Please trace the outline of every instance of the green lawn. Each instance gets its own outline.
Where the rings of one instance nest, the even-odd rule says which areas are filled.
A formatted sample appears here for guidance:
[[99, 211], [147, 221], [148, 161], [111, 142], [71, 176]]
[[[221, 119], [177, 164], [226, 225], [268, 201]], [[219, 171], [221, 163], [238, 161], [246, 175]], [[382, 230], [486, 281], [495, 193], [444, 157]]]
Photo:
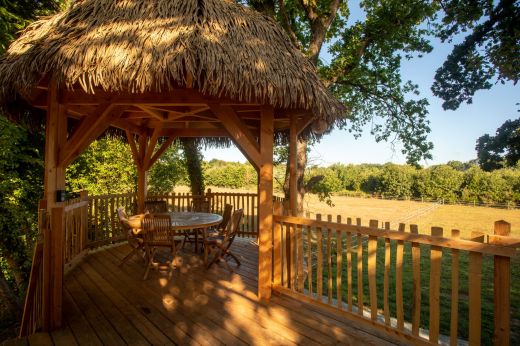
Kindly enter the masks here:
[[[483, 260], [482, 285], [482, 345], [491, 344], [493, 331], [493, 256], [485, 256]], [[440, 333], [449, 336], [450, 332], [451, 297], [451, 250], [444, 250], [442, 259], [440, 301]], [[468, 314], [468, 252], [461, 251], [459, 257], [459, 317], [458, 334], [460, 338], [467, 340], [469, 319]], [[430, 246], [421, 245], [421, 328], [428, 329], [429, 321], [429, 296]], [[515, 327], [520, 319], [520, 261], [517, 257], [512, 263], [512, 286], [511, 293], [512, 335], [511, 344], [520, 344], [520, 335]], [[405, 243], [403, 265], [403, 296], [405, 321], [411, 322], [413, 285], [412, 276], [411, 243]], [[378, 242], [377, 261], [377, 280], [378, 308], [382, 315], [383, 303], [383, 284], [385, 255], [384, 240], [380, 238]], [[391, 269], [389, 275], [389, 305], [392, 318], [396, 316], [395, 292], [396, 280], [395, 266], [397, 242], [391, 241]], [[364, 305], [369, 307], [369, 290], [367, 268], [367, 245], [365, 240], [363, 247], [363, 287]], [[323, 242], [323, 295], [328, 297], [328, 287], [326, 250], [327, 236], [324, 231]], [[357, 255], [355, 250], [352, 254], [353, 304], [357, 305]], [[332, 247], [333, 298], [336, 298], [336, 241], [334, 231], [331, 239]], [[347, 275], [345, 250], [343, 250], [342, 271], [342, 301], [347, 303]], [[312, 274], [313, 278], [313, 292], [316, 292], [316, 281], [317, 245], [315, 239], [312, 244], [313, 262]], [[304, 237], [305, 257], [307, 253], [306, 233]], [[357, 244], [357, 238], [353, 236], [352, 245]], [[342, 248], [345, 249], [346, 240], [342, 238]]]

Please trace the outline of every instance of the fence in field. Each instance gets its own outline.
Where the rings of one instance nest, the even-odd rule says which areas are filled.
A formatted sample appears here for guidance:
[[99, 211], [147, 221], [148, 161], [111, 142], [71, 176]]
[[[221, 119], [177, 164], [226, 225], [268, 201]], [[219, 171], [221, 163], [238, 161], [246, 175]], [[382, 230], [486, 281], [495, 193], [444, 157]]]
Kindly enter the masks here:
[[[503, 221], [495, 222], [495, 235], [474, 234], [471, 240], [460, 239], [458, 230], [454, 230], [447, 234], [441, 228], [433, 227], [430, 235], [419, 234], [417, 226], [411, 224], [407, 233], [405, 224], [399, 224], [397, 230], [392, 230], [390, 224], [371, 219], [368, 226], [363, 226], [360, 219], [347, 219], [344, 224], [339, 216], [335, 221], [329, 215], [325, 221], [319, 215], [314, 219], [275, 215], [273, 259], [274, 263], [273, 286], [276, 291], [310, 303], [319, 305], [370, 327], [378, 329], [412, 343], [421, 344], [444, 342], [456, 345], [459, 339], [467, 339], [472, 346], [482, 343], [509, 344], [510, 325], [511, 259], [516, 253], [516, 247], [520, 247], [520, 240], [509, 237], [510, 225]], [[486, 320], [481, 319], [484, 312]]]

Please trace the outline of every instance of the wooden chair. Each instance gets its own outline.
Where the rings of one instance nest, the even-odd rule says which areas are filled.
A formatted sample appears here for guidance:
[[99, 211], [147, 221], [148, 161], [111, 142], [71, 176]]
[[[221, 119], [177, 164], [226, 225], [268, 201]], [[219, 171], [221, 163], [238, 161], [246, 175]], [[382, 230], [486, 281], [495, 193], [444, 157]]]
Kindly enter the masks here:
[[[190, 210], [193, 212], [198, 212], [211, 213], [211, 206], [210, 201], [203, 197], [198, 197], [191, 200]], [[203, 238], [201, 234], [201, 229], [193, 229], [184, 231], [184, 240], [183, 247], [186, 242], [195, 243], [195, 251], [199, 250], [198, 249], [198, 243], [202, 244]]]
[[[237, 234], [241, 223], [243, 215], [243, 209], [238, 209], [232, 214], [231, 219], [226, 228], [223, 235], [207, 237], [204, 242], [204, 261], [208, 269], [215, 263], [221, 260], [226, 261], [229, 256], [234, 259], [238, 266], [240, 266], [240, 262], [236, 256], [229, 250]], [[207, 264], [209, 256], [214, 250], [215, 254], [211, 262]]]
[[191, 202], [191, 211], [195, 212], [199, 212], [210, 213], [211, 211], [211, 204], [209, 200], [203, 197], [195, 197]]
[[[118, 216], [123, 230], [127, 232], [127, 237], [128, 243], [132, 249], [130, 253], [123, 258], [120, 264], [121, 265], [125, 264], [132, 257], [137, 254], [139, 255], [144, 249], [143, 244], [143, 240], [140, 234], [136, 234], [130, 225], [128, 221], [128, 217], [122, 206], [117, 209]], [[142, 258], [144, 256], [139, 256]]]
[[[171, 228], [171, 219], [169, 214], [146, 214], [142, 221], [142, 228], [143, 244], [146, 254], [147, 264], [143, 279], [143, 281], [147, 279], [150, 268], [157, 269], [168, 269], [170, 279], [172, 274], [174, 267], [177, 244], [182, 241]], [[167, 260], [163, 263], [155, 261], [155, 256], [158, 248], [165, 248], [169, 250], [169, 255], [171, 255], [171, 260]]]
[[221, 223], [215, 227], [208, 230], [208, 235], [210, 236], [223, 235], [226, 228], [231, 218], [231, 215], [233, 210], [233, 206], [230, 204], [226, 204], [224, 208], [223, 216], [222, 214], [223, 219]]
[[154, 214], [161, 213], [167, 213], [168, 211], [167, 205], [166, 201], [160, 200], [148, 200], [150, 201], [145, 201], [144, 208], [146, 213], [147, 212]]

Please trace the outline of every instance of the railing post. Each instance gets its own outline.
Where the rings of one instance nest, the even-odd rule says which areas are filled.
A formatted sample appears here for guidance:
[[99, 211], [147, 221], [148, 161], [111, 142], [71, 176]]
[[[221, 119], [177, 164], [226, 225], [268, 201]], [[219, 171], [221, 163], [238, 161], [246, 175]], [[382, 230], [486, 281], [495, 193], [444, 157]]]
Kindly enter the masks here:
[[[508, 346], [510, 343], [510, 299], [511, 275], [510, 258], [502, 256], [494, 256], [494, 325], [493, 344]], [[510, 236], [511, 230], [511, 225], [503, 220], [494, 222], [494, 235]]]
[[[281, 235], [282, 227], [280, 222], [274, 222], [273, 227], [273, 286], [280, 286], [282, 282], [281, 277], [282, 277], [281, 244]], [[283, 206], [281, 201], [275, 201], [273, 207], [273, 215], [283, 215]]]
[[43, 280], [44, 284], [43, 289], [43, 327], [44, 331], [54, 330], [60, 328], [62, 323], [62, 311], [63, 273], [64, 269], [63, 262], [63, 207], [55, 207], [51, 209], [50, 228], [44, 230], [44, 252], [43, 263], [44, 267], [43, 276]]

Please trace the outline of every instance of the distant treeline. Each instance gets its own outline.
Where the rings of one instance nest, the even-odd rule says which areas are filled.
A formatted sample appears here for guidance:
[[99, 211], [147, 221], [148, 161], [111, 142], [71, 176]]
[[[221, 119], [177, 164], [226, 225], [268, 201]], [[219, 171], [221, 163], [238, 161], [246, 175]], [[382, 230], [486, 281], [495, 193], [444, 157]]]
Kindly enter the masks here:
[[[475, 164], [452, 161], [446, 164], [433, 166], [426, 168], [418, 168], [410, 165], [384, 164], [363, 164], [353, 165], [335, 164], [328, 167], [312, 166], [306, 172], [305, 177], [306, 181], [315, 176], [323, 176], [322, 180], [312, 188], [311, 192], [321, 193], [378, 195], [389, 198], [409, 198], [431, 200], [441, 200], [452, 203], [461, 202], [467, 203], [504, 204], [520, 204], [520, 167], [501, 169], [486, 173]], [[238, 188], [256, 185], [256, 173], [252, 165], [214, 160], [205, 164], [205, 177], [207, 185], [232, 188]], [[279, 188], [282, 183], [285, 167], [279, 165], [275, 170], [275, 179]]]

